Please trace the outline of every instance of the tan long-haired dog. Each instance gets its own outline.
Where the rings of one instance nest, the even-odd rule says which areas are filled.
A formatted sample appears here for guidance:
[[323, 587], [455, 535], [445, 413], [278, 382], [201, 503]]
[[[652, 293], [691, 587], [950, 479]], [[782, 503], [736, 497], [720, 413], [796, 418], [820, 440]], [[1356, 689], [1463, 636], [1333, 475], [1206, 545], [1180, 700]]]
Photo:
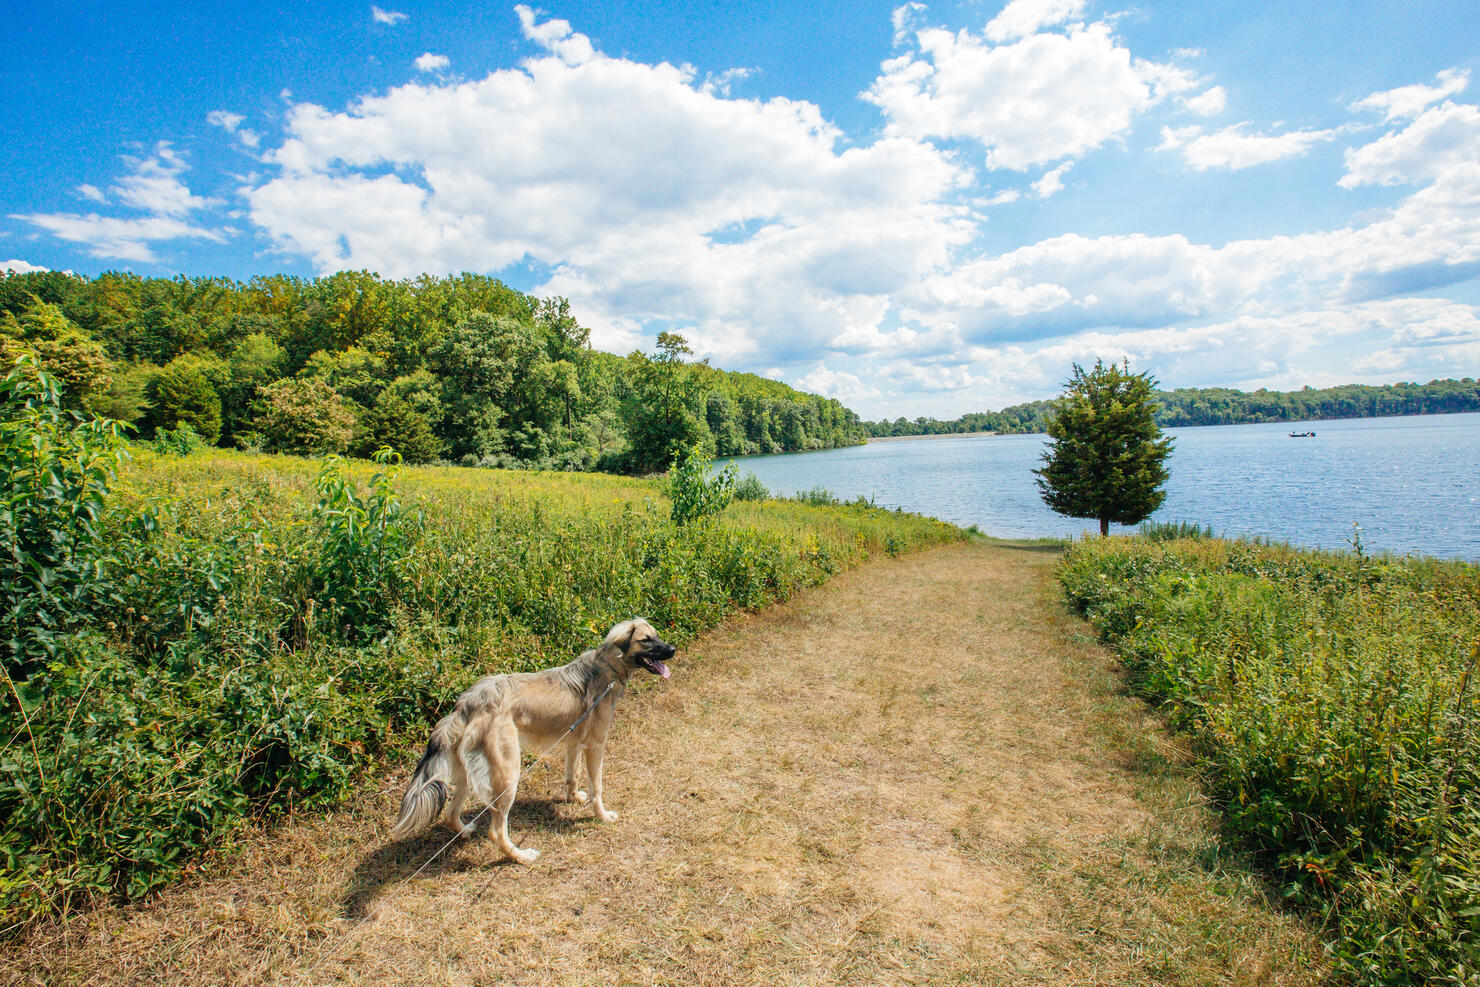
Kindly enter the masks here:
[[587, 651], [566, 665], [537, 672], [498, 674], [480, 679], [456, 701], [453, 711], [437, 723], [406, 792], [391, 837], [400, 840], [418, 832], [438, 817], [459, 836], [472, 835], [473, 824], [462, 824], [461, 809], [471, 786], [496, 814], [492, 831], [504, 853], [519, 863], [532, 863], [539, 851], [514, 847], [508, 833], [508, 819], [520, 773], [521, 743], [544, 750], [566, 735], [566, 799], [585, 802], [589, 796], [575, 787], [576, 763], [582, 750], [591, 788], [589, 799], [599, 820], [610, 823], [618, 817], [603, 806], [602, 768], [605, 746], [615, 707], [631, 675], [640, 668], [667, 679], [670, 674], [665, 662], [675, 654], [675, 647], [662, 640], [646, 620], [635, 618], [615, 625], [596, 649]]

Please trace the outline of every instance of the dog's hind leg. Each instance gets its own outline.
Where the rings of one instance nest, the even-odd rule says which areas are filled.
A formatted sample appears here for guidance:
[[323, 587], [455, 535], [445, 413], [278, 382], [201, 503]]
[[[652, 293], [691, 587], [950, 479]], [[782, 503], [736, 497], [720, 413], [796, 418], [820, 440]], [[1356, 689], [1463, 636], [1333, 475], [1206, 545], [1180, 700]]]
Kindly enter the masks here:
[[615, 822], [618, 818], [617, 813], [606, 810], [603, 803], [603, 773], [604, 743], [588, 743], [585, 748], [585, 760], [591, 792], [590, 796], [596, 818], [605, 823]]
[[584, 745], [573, 737], [566, 742], [565, 779], [565, 801], [584, 803], [589, 799], [587, 792], [576, 787], [576, 778], [578, 765], [584, 750]]
[[455, 834], [465, 838], [471, 836], [476, 828], [472, 823], [463, 824], [461, 817], [462, 808], [470, 788], [470, 783], [466, 766], [466, 759], [472, 749], [469, 740], [473, 739], [470, 735], [453, 751], [448, 759], [451, 764], [453, 776], [453, 793], [444, 811], [442, 819], [443, 824]]
[[502, 851], [515, 861], [522, 864], [532, 864], [539, 856], [538, 850], [517, 848], [511, 841], [508, 830], [508, 817], [515, 799], [520, 772], [520, 749], [517, 729], [512, 722], [507, 721], [490, 729], [485, 741], [484, 751], [488, 761], [490, 786], [493, 796], [492, 804], [494, 819], [491, 829]]

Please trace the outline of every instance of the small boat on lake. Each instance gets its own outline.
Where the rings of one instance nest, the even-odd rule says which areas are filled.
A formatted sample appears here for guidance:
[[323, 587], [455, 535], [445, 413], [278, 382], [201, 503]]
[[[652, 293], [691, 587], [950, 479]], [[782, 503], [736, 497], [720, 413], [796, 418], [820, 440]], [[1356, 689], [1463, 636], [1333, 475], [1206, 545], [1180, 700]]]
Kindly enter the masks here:
[[1289, 437], [1294, 438], [1316, 437], [1316, 431], [1292, 432], [1289, 433]]

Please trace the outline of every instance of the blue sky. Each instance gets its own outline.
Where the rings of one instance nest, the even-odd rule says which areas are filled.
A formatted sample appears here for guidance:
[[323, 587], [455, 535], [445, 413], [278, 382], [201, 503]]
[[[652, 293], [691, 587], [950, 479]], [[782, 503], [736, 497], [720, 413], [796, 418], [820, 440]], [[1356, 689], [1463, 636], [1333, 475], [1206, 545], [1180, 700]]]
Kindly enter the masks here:
[[1054, 394], [1073, 361], [1126, 358], [1172, 386], [1286, 387], [1474, 375], [1480, 368], [1480, 116], [1480, 21], [1471, 2], [1104, 4], [1091, 0], [1020, 0], [954, 4], [626, 3], [469, 7], [392, 3], [197, 4], [13, 4], [0, 151], [0, 262], [12, 267], [245, 277], [367, 268], [393, 278], [476, 269], [538, 294], [565, 294], [599, 346], [622, 353], [676, 327], [719, 366], [761, 372], [839, 397], [868, 416], [956, 415]]

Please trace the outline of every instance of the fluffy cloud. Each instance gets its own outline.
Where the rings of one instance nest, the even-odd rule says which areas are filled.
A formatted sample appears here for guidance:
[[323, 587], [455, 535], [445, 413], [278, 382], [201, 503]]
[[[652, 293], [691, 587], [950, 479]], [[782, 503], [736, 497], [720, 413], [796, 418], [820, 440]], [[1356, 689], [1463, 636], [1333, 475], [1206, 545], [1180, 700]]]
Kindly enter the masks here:
[[82, 197], [94, 202], [102, 204], [107, 202], [106, 195], [100, 189], [93, 185], [84, 183], [77, 186], [77, 191]]
[[767, 360], [802, 358], [852, 328], [871, 329], [888, 313], [887, 298], [941, 265], [972, 233], [960, 209], [944, 202], [966, 177], [946, 154], [920, 141], [890, 136], [865, 147], [847, 146], [813, 103], [728, 99], [695, 79], [691, 69], [606, 57], [563, 21], [541, 20], [521, 6], [521, 27], [546, 53], [476, 81], [402, 86], [336, 113], [308, 103], [290, 108], [287, 140], [265, 158], [280, 174], [245, 190], [252, 220], [285, 251], [307, 255], [323, 270], [363, 266], [396, 276], [467, 269], [497, 270], [522, 261], [549, 269], [542, 292], [569, 296], [604, 341], [625, 338], [634, 319], [689, 324], [704, 353], [749, 363], [764, 347]]
[[[199, 210], [218, 205], [220, 201], [195, 195], [179, 177], [188, 168], [182, 156], [167, 142], [160, 142], [149, 158], [124, 157], [131, 170], [109, 189], [119, 204], [146, 215], [121, 218], [92, 214], [61, 213], [16, 215], [11, 218], [27, 221], [66, 241], [82, 244], [93, 257], [149, 262], [157, 260], [152, 243], [192, 238], [224, 243], [223, 233], [193, 224], [188, 217]], [[94, 202], [107, 200], [94, 186], [85, 186], [78, 190]]]
[[1346, 155], [1346, 173], [1339, 182], [1342, 187], [1351, 188], [1363, 185], [1391, 185], [1433, 181], [1480, 161], [1480, 110], [1475, 105], [1447, 103], [1424, 112], [1404, 129], [1388, 133], [1373, 143], [1349, 150]]
[[254, 150], [260, 145], [261, 135], [251, 130], [240, 127], [245, 119], [242, 115], [223, 110], [214, 110], [207, 114], [207, 124], [219, 127], [228, 133], [234, 134], [243, 146]]
[[1226, 108], [1227, 95], [1226, 90], [1221, 86], [1214, 86], [1195, 96], [1184, 98], [1183, 104], [1189, 111], [1202, 116], [1212, 116], [1222, 112]]
[[4, 262], [0, 262], [0, 270], [21, 274], [39, 272], [44, 272], [50, 270], [49, 268], [17, 259], [13, 259]]
[[1064, 33], [1034, 33], [1080, 14], [1084, 5], [1076, 0], [1013, 0], [981, 35], [930, 28], [913, 30], [914, 50], [883, 63], [881, 75], [863, 97], [879, 106], [887, 118], [886, 132], [897, 137], [971, 139], [985, 147], [988, 167], [1020, 170], [1053, 160], [1078, 156], [1128, 132], [1135, 117], [1166, 97], [1196, 87], [1196, 76], [1174, 65], [1135, 58], [1115, 37], [1109, 23], [1071, 24]]
[[1333, 140], [1342, 132], [1338, 129], [1292, 131], [1276, 135], [1250, 134], [1243, 132], [1249, 123], [1239, 123], [1212, 133], [1203, 133], [1202, 127], [1163, 128], [1160, 150], [1180, 150], [1187, 164], [1197, 171], [1219, 168], [1238, 170], [1291, 157], [1303, 156], [1315, 145]]
[[1064, 187], [1063, 175], [1072, 167], [1072, 162], [1066, 162], [1045, 173], [1039, 180], [1032, 183], [1032, 190], [1037, 198], [1047, 198], [1059, 191]]
[[1058, 25], [1081, 16], [1086, 6], [1086, 0], [1011, 0], [998, 15], [987, 24], [984, 34], [992, 42], [1010, 41], [1036, 33], [1045, 27]]
[[402, 12], [387, 10], [372, 5], [371, 10], [373, 20], [377, 23], [392, 26], [396, 25], [408, 19], [408, 15]]
[[1353, 110], [1370, 110], [1381, 112], [1387, 122], [1415, 117], [1431, 104], [1464, 91], [1468, 85], [1469, 71], [1452, 68], [1438, 72], [1438, 86], [1416, 84], [1374, 93], [1350, 105]]
[[414, 63], [417, 70], [426, 73], [441, 71], [446, 69], [450, 64], [449, 56], [426, 52], [417, 58]]

